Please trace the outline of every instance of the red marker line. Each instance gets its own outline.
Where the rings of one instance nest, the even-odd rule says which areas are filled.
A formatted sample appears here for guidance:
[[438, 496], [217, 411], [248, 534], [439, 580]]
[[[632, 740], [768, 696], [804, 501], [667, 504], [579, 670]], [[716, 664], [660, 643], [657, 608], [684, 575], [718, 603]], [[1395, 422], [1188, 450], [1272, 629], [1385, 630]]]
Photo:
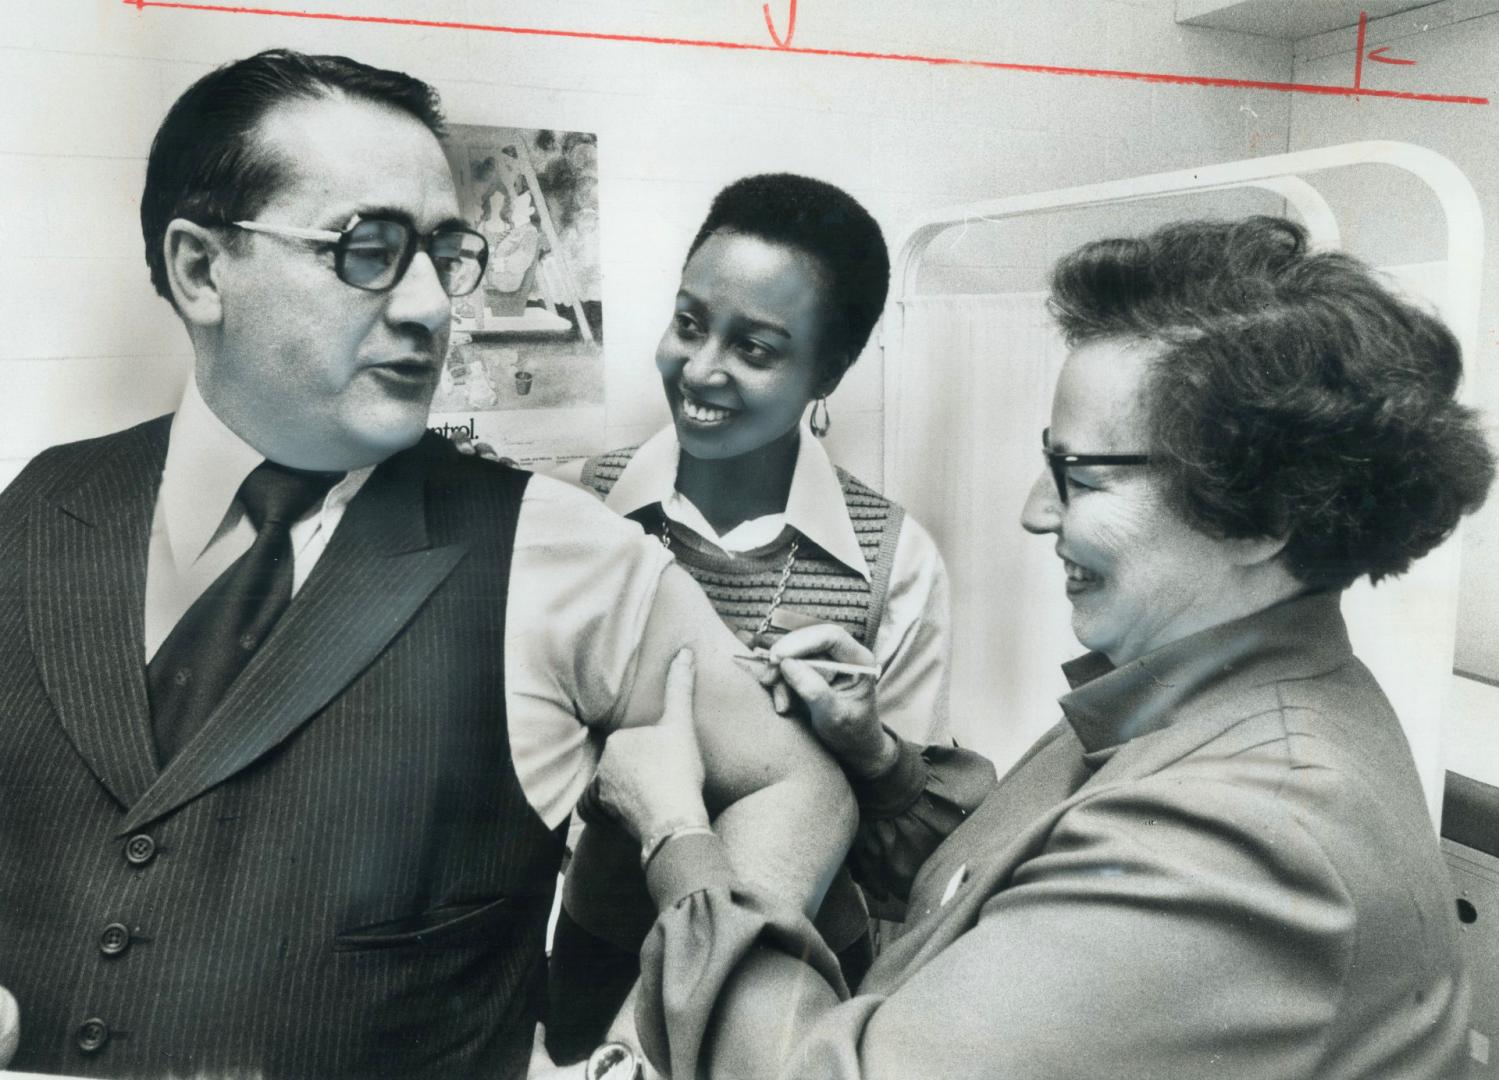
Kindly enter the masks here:
[[1249, 89], [1348, 97], [1374, 97], [1450, 104], [1489, 105], [1487, 97], [1436, 94], [1349, 87], [1047, 65], [1040, 65], [911, 54], [802, 47], [797, 46], [513, 26], [490, 24], [285, 10], [232, 5], [180, 2], [172, 0], [121, 0], [127, 6], [139, 9], [153, 8], [228, 14], [243, 14], [326, 21], [423, 28], [463, 30], [527, 36], [757, 52], [923, 64], [1078, 77], [1108, 78], [1166, 84]]
[[1354, 88], [1361, 87], [1362, 69], [1365, 49], [1368, 17], [1366, 12], [1361, 12], [1358, 26], [1354, 79]]
[[795, 32], [797, 0], [790, 0], [787, 31], [784, 40], [779, 36], [773, 21], [768, 3], [762, 4], [762, 10], [767, 28], [777, 47], [784, 49], [790, 47]]

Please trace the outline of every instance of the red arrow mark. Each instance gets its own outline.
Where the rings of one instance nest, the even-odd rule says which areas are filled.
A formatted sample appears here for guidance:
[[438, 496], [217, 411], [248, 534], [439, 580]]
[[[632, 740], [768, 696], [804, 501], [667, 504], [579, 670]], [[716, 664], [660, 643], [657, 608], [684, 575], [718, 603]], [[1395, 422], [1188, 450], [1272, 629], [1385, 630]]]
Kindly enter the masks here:
[[786, 35], [783, 40], [778, 33], [771, 15], [769, 3], [762, 4], [762, 10], [767, 28], [776, 46], [782, 49], [790, 48], [795, 31], [797, 4], [797, 0], [790, 0]]
[[1391, 46], [1384, 46], [1370, 51], [1366, 54], [1368, 59], [1386, 64], [1397, 65], [1415, 65], [1417, 60], [1388, 57], [1384, 55]]

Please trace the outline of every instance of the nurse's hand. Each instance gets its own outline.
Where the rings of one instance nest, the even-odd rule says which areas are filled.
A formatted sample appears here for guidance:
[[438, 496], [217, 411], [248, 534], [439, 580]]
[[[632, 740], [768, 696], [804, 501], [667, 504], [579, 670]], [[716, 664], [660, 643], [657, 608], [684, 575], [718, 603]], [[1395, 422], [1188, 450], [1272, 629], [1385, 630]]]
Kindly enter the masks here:
[[760, 679], [770, 692], [779, 713], [792, 711], [791, 695], [800, 700], [815, 734], [850, 776], [867, 779], [884, 773], [896, 760], [898, 743], [882, 726], [877, 710], [876, 681], [873, 677], [822, 673], [804, 660], [819, 659], [871, 667], [875, 666], [874, 656], [842, 628], [830, 623], [793, 630], [777, 640], [768, 652], [770, 661]]
[[684, 648], [674, 657], [667, 674], [662, 718], [654, 724], [617, 730], [608, 736], [594, 782], [598, 804], [641, 841], [664, 837], [677, 829], [707, 826], [709, 817], [702, 796], [705, 772], [697, 741], [693, 712], [695, 667], [692, 652]]

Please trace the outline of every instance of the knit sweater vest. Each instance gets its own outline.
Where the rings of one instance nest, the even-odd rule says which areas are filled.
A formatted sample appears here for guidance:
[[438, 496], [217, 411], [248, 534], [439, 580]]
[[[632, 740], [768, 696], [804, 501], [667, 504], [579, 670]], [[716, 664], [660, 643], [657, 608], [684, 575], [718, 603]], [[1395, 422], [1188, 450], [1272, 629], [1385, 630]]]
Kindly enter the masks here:
[[[797, 543], [796, 556], [778, 608], [843, 626], [858, 642], [873, 650], [882, 614], [904, 510], [840, 468], [837, 472], [848, 517], [871, 573], [869, 581], [789, 526], [773, 543], [739, 554], [726, 554], [690, 530], [670, 525], [657, 503], [628, 515], [654, 536], [668, 535], [671, 552], [707, 595], [720, 617], [734, 630], [757, 632], [774, 602], [794, 539]], [[632, 446], [587, 460], [582, 473], [583, 484], [606, 498], [638, 448]]]

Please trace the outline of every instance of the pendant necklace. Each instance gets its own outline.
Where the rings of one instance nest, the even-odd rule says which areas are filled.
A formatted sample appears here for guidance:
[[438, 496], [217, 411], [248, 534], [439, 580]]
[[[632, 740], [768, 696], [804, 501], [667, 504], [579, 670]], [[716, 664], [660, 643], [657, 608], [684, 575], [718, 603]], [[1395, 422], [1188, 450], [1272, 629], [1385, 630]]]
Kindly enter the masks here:
[[[795, 566], [799, 543], [799, 537], [794, 536], [779, 575], [779, 579], [773, 595], [756, 631], [756, 638], [765, 635], [770, 628], [774, 614], [781, 604]], [[671, 526], [669, 521], [664, 521], [660, 539], [662, 546], [669, 551], [671, 550]]]

